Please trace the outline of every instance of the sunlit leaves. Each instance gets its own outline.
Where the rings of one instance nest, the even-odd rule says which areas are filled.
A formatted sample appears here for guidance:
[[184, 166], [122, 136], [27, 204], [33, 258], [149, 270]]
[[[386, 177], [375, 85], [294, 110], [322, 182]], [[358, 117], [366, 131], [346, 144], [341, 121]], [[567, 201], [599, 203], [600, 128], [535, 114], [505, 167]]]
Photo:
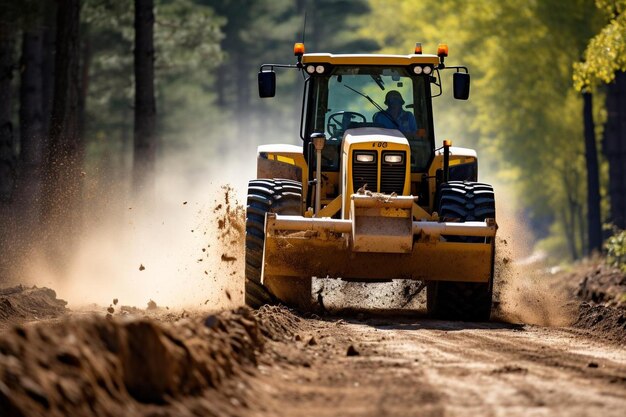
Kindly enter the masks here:
[[574, 86], [578, 90], [588, 87], [592, 88], [597, 84], [613, 82], [617, 71], [626, 71], [626, 0], [596, 0], [597, 6], [606, 13], [609, 18], [609, 23], [590, 41], [584, 54], [583, 61], [574, 64]]
[[[434, 2], [407, 0], [393, 4], [380, 0], [370, 0], [373, 12], [362, 33], [374, 34], [384, 53], [410, 53], [415, 42], [422, 42], [425, 53], [435, 53], [438, 42], [447, 42], [450, 48], [449, 65], [463, 64], [468, 66], [472, 75], [471, 98], [466, 104], [450, 100], [450, 81], [444, 75], [444, 97], [435, 99], [435, 120], [438, 139], [449, 138], [457, 145], [478, 148], [480, 158], [481, 173], [517, 190], [520, 208], [530, 219], [540, 238], [557, 231], [561, 234], [552, 240], [569, 252], [564, 243], [581, 229], [579, 217], [584, 201], [584, 161], [580, 96], [571, 88], [572, 63], [579, 60], [585, 45], [598, 28], [594, 14], [597, 10], [593, 0], [544, 0], [540, 1], [488, 0], [475, 1], [445, 0]], [[580, 235], [575, 240], [580, 251]]]

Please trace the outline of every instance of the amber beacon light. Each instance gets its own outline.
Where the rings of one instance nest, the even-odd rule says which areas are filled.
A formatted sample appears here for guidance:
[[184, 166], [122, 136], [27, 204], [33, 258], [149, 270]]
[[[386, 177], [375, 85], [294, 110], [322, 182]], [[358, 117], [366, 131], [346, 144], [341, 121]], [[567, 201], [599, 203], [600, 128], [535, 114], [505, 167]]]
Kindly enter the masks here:
[[418, 43], [415, 44], [415, 48], [414, 53], [417, 54], [422, 54], [422, 44], [418, 42]]
[[297, 56], [302, 56], [305, 52], [305, 48], [304, 43], [295, 43], [294, 46], [294, 55]]
[[437, 52], [437, 55], [441, 57], [447, 57], [448, 55], [448, 45], [446, 44], [439, 44]]

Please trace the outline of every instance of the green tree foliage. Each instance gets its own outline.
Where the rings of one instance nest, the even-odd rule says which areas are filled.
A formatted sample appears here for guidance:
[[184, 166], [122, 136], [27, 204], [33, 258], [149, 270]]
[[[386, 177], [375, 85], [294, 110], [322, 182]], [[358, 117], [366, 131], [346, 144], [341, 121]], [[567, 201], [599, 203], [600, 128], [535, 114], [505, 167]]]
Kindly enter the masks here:
[[[578, 60], [596, 25], [596, 10], [592, 0], [526, 2], [488, 0], [469, 2], [458, 0], [444, 0], [434, 3], [411, 0], [394, 3], [393, 7], [383, 0], [370, 0], [372, 13], [362, 33], [373, 33], [383, 52], [406, 53], [412, 50], [415, 41], [422, 41], [425, 53], [435, 53], [438, 42], [448, 42], [450, 49], [448, 63], [468, 64], [472, 77], [472, 95], [468, 103], [454, 103], [447, 97], [435, 99], [436, 127], [441, 139], [450, 137], [457, 146], [477, 147], [482, 158], [481, 171], [488, 178], [497, 176], [497, 182], [515, 187], [521, 206], [539, 237], [549, 249], [574, 257], [581, 256], [584, 243], [585, 170], [580, 98], [571, 87], [572, 63]], [[449, 75], [443, 75], [444, 87], [450, 87]]]
[[591, 39], [584, 53], [583, 61], [574, 64], [574, 84], [577, 90], [596, 85], [600, 83], [608, 84], [614, 80], [616, 72], [626, 70], [626, 0], [596, 0], [596, 5], [605, 14], [609, 21], [596, 36]]
[[606, 241], [605, 248], [607, 251], [607, 263], [612, 266], [620, 269], [626, 274], [626, 231], [615, 230], [610, 238]]
[[603, 139], [602, 148], [607, 161], [610, 174], [608, 200], [610, 202], [609, 221], [622, 229], [626, 228], [626, 170], [624, 166], [623, 156], [626, 151], [626, 130], [623, 123], [626, 113], [626, 0], [596, 0], [596, 6], [602, 11], [605, 25], [591, 40], [588, 45], [581, 62], [575, 63], [573, 79], [575, 88], [586, 92], [605, 93], [605, 100], [606, 120], [603, 127]]
[[[186, 148], [209, 130], [211, 123], [207, 113], [213, 101], [211, 70], [219, 64], [222, 58], [219, 43], [222, 37], [221, 29], [226, 19], [217, 16], [211, 8], [189, 0], [160, 0], [155, 2], [155, 65], [157, 93], [158, 133], [164, 153]], [[133, 109], [134, 84], [133, 77], [133, 10], [127, 3], [110, 0], [86, 0], [84, 5], [83, 20], [92, 52], [89, 74], [89, 88], [87, 100], [87, 121], [86, 131], [89, 157], [87, 162], [112, 173], [103, 177], [115, 182], [127, 174], [132, 153]]]

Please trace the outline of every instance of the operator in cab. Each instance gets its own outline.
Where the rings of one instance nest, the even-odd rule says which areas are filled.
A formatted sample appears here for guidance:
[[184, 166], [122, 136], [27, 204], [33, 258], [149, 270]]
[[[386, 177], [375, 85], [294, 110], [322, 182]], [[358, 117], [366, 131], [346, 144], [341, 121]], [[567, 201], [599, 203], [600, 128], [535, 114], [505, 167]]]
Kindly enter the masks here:
[[415, 117], [413, 113], [402, 109], [405, 102], [400, 93], [396, 90], [390, 90], [385, 97], [385, 105], [387, 105], [387, 110], [376, 113], [373, 118], [373, 122], [380, 127], [399, 130], [404, 134], [415, 134], [417, 131], [417, 125]]

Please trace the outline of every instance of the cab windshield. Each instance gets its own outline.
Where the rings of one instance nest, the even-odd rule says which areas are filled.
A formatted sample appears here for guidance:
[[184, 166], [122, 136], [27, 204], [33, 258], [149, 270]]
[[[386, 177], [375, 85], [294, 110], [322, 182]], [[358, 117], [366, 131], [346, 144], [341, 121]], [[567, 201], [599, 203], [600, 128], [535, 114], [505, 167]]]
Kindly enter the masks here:
[[[408, 140], [411, 148], [411, 172], [425, 172], [432, 154], [433, 141], [427, 101], [427, 76], [411, 76], [405, 67], [345, 66], [334, 68], [329, 76], [314, 76], [311, 81], [310, 96], [309, 132], [325, 132], [328, 146], [325, 150], [324, 163], [328, 169], [338, 168], [340, 144], [346, 130], [361, 127], [376, 127], [399, 130]], [[335, 158], [333, 152], [338, 153]]]

